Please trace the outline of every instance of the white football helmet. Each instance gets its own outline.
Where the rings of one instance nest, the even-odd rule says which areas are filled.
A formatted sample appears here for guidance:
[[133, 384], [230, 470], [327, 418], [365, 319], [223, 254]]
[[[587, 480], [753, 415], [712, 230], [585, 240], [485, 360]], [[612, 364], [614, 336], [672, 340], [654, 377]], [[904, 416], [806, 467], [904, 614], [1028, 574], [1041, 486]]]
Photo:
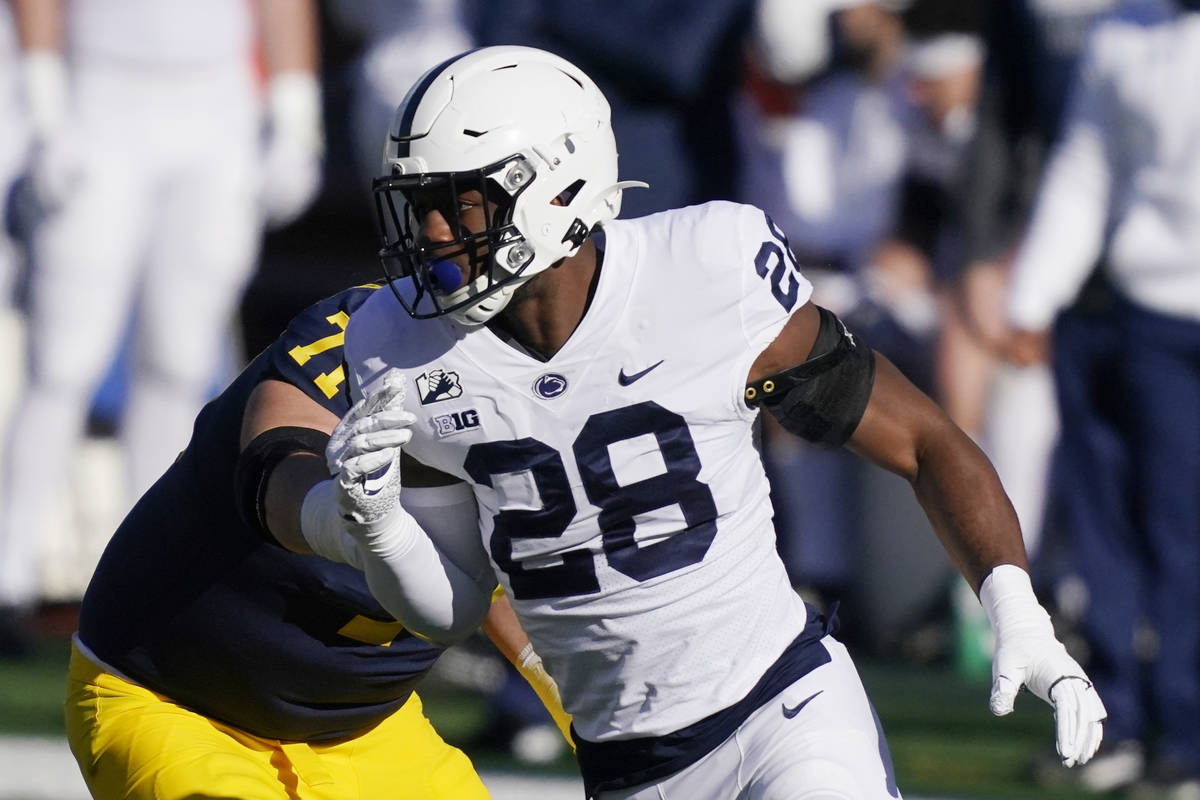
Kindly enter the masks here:
[[[385, 243], [380, 253], [388, 279], [405, 309], [417, 319], [446, 315], [465, 325], [481, 325], [500, 311], [520, 284], [578, 250], [596, 225], [619, 214], [622, 188], [646, 184], [617, 181], [617, 151], [611, 127], [609, 105], [592, 80], [571, 63], [551, 53], [529, 47], [501, 46], [470, 50], [431, 69], [412, 87], [398, 108], [384, 149], [383, 174], [372, 183]], [[443, 242], [423, 243], [416, 238], [421, 221], [409, 203], [418, 189], [424, 202], [442, 211], [454, 234], [453, 251]], [[474, 234], [459, 227], [455, 197], [472, 188], [483, 193], [487, 222], [485, 230]], [[478, 268], [478, 276], [463, 286], [461, 272], [444, 261], [464, 252]], [[416, 290], [408, 296], [396, 288], [397, 279], [410, 277]], [[488, 202], [499, 205], [493, 215]]]

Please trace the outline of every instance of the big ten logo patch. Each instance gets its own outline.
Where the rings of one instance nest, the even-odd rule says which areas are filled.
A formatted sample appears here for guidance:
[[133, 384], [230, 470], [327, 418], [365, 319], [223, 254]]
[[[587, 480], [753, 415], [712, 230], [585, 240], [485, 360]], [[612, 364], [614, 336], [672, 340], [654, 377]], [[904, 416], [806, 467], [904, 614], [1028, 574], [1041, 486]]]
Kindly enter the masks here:
[[446, 437], [470, 430], [480, 428], [479, 413], [474, 409], [465, 409], [465, 410], [432, 417], [431, 422], [435, 433], [440, 437]]

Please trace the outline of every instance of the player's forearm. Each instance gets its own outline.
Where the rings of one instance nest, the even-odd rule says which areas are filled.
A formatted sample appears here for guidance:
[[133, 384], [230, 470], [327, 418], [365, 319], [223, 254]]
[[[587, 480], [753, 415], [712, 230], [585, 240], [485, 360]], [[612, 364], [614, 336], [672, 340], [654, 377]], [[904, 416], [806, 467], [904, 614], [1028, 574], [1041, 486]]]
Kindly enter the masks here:
[[16, 18], [19, 40], [24, 51], [61, 51], [63, 43], [63, 30], [62, 17], [64, 0], [12, 0]]
[[411, 547], [389, 558], [364, 550], [363, 570], [372, 594], [384, 608], [408, 629], [438, 643], [451, 644], [464, 638], [476, 630], [488, 611], [490, 603], [490, 591], [480, 585], [479, 576], [469, 575], [435, 547], [427, 537], [417, 536], [412, 539]]
[[912, 483], [916, 496], [952, 561], [976, 591], [994, 567], [1000, 564], [1013, 564], [1027, 570], [1027, 559], [1017, 517], [994, 469], [977, 445], [947, 419], [947, 429], [919, 453], [917, 471]]
[[496, 591], [493, 595], [492, 605], [482, 626], [482, 630], [507, 659], [517, 668], [538, 696], [569, 745], [574, 749], [575, 745], [570, 732], [571, 716], [565, 711], [557, 685], [548, 673], [516, 617], [509, 600], [502, 592]]
[[516, 667], [520, 667], [520, 655], [531, 642], [517, 619], [507, 596], [497, 590], [493, 595], [492, 605], [481, 627], [483, 632], [493, 643], [505, 658]]
[[869, 404], [850, 441], [850, 449], [908, 481], [951, 559], [976, 591], [993, 567], [1004, 562], [1025, 567], [1026, 557], [1017, 518], [992, 466], [978, 446], [927, 396], [910, 383], [890, 361], [876, 353], [876, 373]]
[[268, 530], [283, 547], [298, 553], [313, 553], [312, 549], [302, 532], [301, 509], [305, 497], [315, 484], [329, 479], [329, 473], [324, 459], [313, 453], [297, 453], [281, 462], [271, 473], [264, 500], [265, 516]]
[[467, 516], [453, 497], [444, 494], [449, 487], [405, 490], [412, 513], [399, 503], [368, 524], [347, 517], [338, 502], [337, 479], [318, 482], [305, 496], [300, 513], [301, 534], [315, 554], [362, 569], [371, 593], [393, 617], [411, 631], [439, 643], [450, 644], [474, 632], [488, 611], [496, 579], [480, 543], [473, 513]]
[[319, 53], [316, 9], [312, 0], [259, 0], [259, 6], [262, 49], [267, 68], [271, 75], [293, 72], [315, 73], [318, 65]]

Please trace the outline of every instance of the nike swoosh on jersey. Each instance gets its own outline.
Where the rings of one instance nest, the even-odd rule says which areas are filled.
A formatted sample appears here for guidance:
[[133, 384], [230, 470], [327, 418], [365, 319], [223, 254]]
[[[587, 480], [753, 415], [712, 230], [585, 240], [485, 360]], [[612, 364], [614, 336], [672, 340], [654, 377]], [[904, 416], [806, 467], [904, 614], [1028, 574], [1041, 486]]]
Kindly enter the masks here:
[[798, 715], [805, 706], [824, 691], [820, 690], [802, 701], [793, 708], [789, 708], [785, 702], [782, 706], [782, 712], [785, 718], [790, 719]]
[[625, 374], [623, 368], [619, 371], [618, 381], [621, 386], [628, 386], [641, 378], [662, 364], [665, 360], [660, 361], [638, 372], [628, 375]]

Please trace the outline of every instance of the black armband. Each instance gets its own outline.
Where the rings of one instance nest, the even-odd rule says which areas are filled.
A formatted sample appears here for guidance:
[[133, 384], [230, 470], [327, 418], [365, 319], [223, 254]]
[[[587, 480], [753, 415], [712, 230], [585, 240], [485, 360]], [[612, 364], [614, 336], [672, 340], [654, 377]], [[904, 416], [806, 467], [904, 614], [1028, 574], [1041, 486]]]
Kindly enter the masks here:
[[820, 326], [810, 357], [801, 364], [747, 385], [744, 398], [748, 406], [763, 404], [785, 429], [819, 446], [836, 447], [845, 443], [853, 433], [865, 411], [873, 385], [875, 370], [874, 354], [870, 347], [850, 333], [836, 315], [819, 306]]
[[329, 434], [311, 428], [286, 426], [269, 429], [260, 434], [245, 447], [239, 456], [234, 473], [235, 495], [239, 513], [246, 524], [269, 542], [278, 543], [266, 524], [264, 500], [269, 479], [274, 469], [288, 456], [298, 453], [312, 453], [324, 460], [325, 449], [329, 439]]

